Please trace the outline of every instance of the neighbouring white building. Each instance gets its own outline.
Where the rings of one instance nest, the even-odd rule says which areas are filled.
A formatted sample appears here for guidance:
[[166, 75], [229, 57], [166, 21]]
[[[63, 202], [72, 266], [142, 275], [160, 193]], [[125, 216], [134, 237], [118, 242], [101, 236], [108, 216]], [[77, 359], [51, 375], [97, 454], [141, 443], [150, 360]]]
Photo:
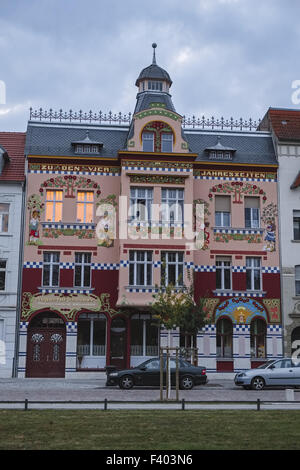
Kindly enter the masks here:
[[20, 301], [20, 290], [22, 258], [22, 222], [25, 186], [24, 155], [25, 133], [13, 132], [0, 132], [0, 378], [16, 376], [16, 349], [18, 338], [17, 332], [19, 323]]
[[270, 108], [261, 123], [261, 130], [271, 130], [279, 166], [278, 173], [278, 187], [280, 238], [281, 266], [281, 295], [284, 330], [284, 355], [289, 356], [299, 350], [300, 354], [300, 110]]

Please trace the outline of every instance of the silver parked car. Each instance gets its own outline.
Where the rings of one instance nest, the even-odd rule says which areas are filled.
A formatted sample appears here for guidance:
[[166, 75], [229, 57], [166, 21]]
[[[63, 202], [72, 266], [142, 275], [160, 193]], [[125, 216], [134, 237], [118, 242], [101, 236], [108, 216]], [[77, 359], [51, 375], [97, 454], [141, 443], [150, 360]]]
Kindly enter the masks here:
[[245, 389], [261, 390], [266, 387], [279, 386], [300, 387], [300, 362], [296, 365], [291, 358], [284, 358], [277, 360], [271, 360], [263, 364], [257, 368], [248, 370], [243, 372], [237, 373], [234, 379], [235, 385], [241, 386]]

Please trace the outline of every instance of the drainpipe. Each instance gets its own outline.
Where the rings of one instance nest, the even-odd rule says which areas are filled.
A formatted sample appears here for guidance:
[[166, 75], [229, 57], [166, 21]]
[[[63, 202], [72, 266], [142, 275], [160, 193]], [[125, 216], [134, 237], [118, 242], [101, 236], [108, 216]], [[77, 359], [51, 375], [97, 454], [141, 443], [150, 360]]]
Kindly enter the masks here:
[[[18, 375], [19, 351], [19, 331], [21, 315], [22, 299], [22, 285], [23, 263], [24, 246], [25, 216], [26, 211], [25, 208], [26, 179], [22, 184], [22, 192], [21, 215], [19, 247], [18, 279], [17, 292], [16, 318], [15, 335], [15, 348], [12, 375], [15, 379]], [[27, 172], [24, 173], [27, 174]]]

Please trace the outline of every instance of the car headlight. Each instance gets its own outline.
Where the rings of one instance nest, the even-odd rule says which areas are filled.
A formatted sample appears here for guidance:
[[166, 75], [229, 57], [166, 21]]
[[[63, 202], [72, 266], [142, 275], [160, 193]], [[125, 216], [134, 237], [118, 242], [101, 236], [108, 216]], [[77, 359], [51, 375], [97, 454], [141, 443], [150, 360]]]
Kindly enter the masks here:
[[118, 375], [118, 373], [117, 372], [113, 372], [109, 374], [109, 377], [117, 377]]

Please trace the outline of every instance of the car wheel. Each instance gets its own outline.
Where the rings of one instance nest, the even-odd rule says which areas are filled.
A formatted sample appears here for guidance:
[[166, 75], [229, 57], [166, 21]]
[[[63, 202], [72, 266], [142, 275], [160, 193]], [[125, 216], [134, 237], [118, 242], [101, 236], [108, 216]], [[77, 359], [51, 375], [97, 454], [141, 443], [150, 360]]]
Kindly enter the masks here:
[[124, 375], [126, 376], [121, 377], [119, 383], [120, 388], [123, 389], [130, 389], [132, 388], [134, 384], [133, 377], [128, 375]]
[[186, 376], [182, 378], [180, 382], [180, 388], [185, 390], [189, 390], [193, 388], [194, 384], [193, 378], [189, 376]]
[[254, 390], [262, 390], [265, 386], [265, 382], [263, 378], [258, 376], [259, 377], [254, 377], [251, 382], [251, 388]]

